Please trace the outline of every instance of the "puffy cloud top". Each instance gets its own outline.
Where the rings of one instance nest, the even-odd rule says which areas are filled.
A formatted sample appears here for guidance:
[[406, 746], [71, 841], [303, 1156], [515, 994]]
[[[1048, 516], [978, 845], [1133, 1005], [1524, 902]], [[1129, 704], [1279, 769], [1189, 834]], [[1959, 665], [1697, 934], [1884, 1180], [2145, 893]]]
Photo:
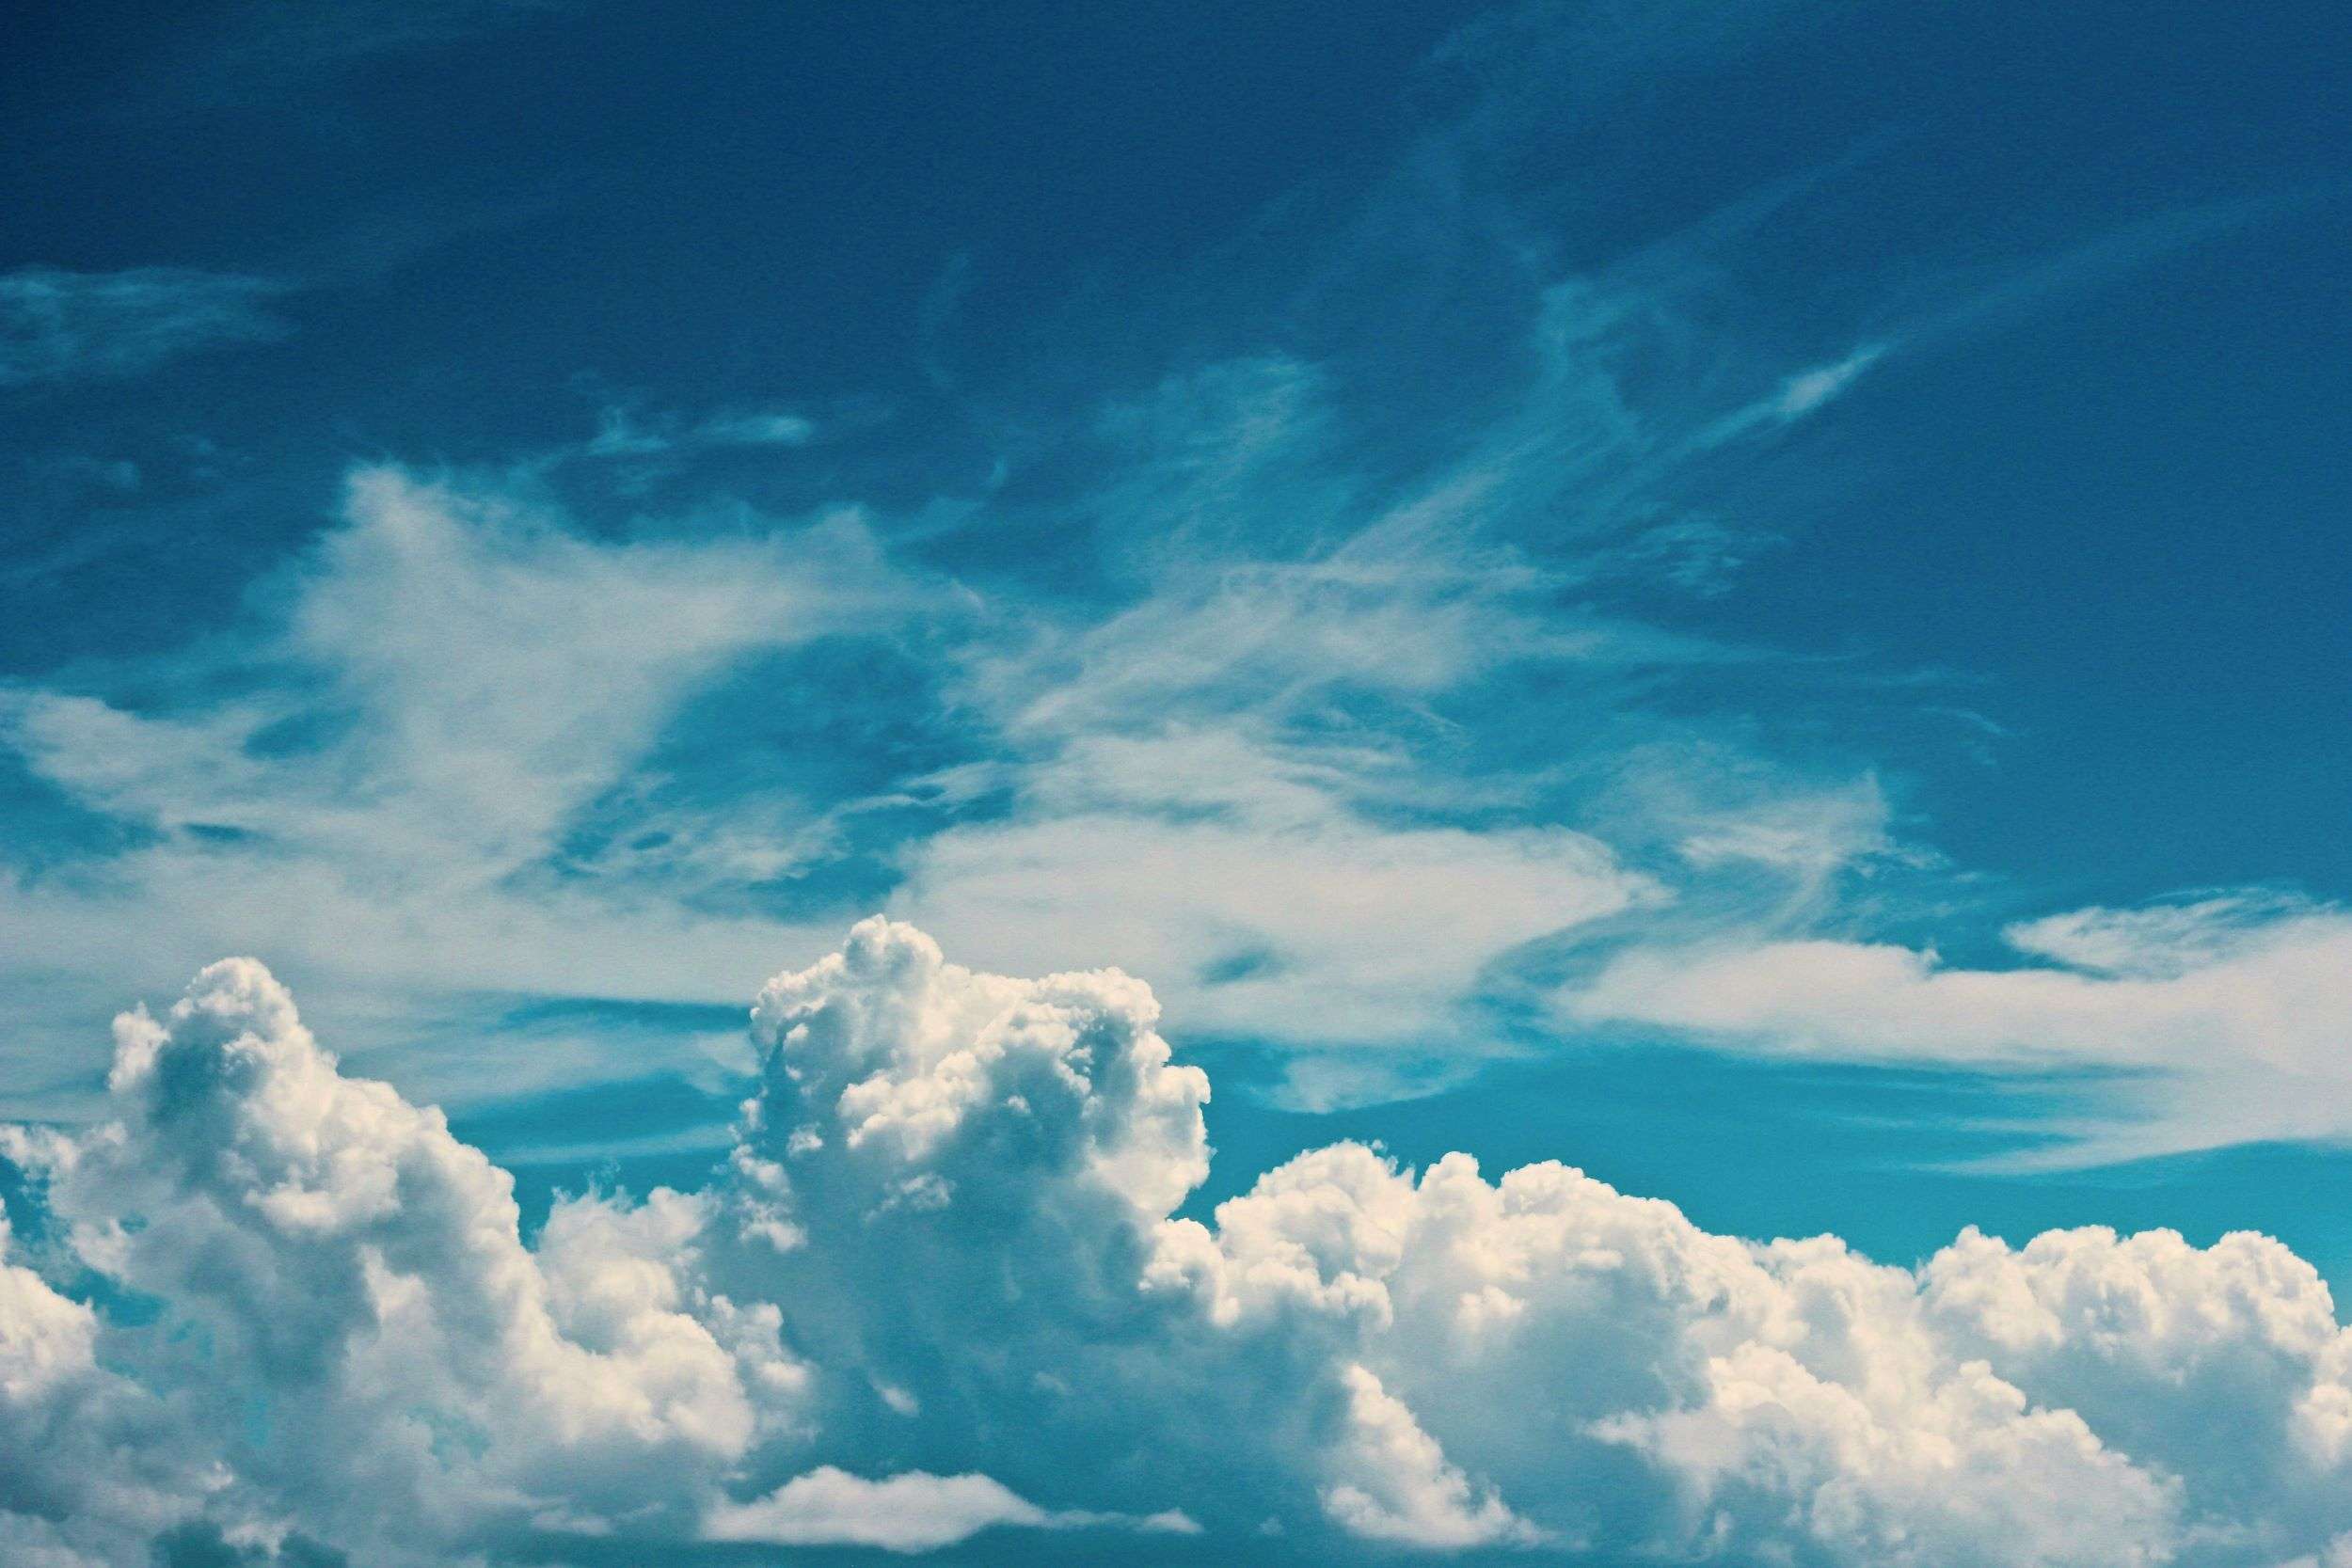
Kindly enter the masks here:
[[754, 1112], [755, 1140], [785, 1102], [803, 1107], [809, 1117], [783, 1133], [787, 1157], [835, 1155], [825, 1164], [881, 1185], [881, 1201], [946, 1205], [961, 1184], [997, 1202], [1024, 1202], [1039, 1181], [1071, 1181], [1120, 1196], [1143, 1216], [1164, 1215], [1206, 1176], [1208, 1149], [1200, 1108], [1209, 1098], [1208, 1079], [1198, 1068], [1171, 1066], [1169, 1048], [1155, 1031], [1159, 1009], [1148, 987], [1115, 970], [1019, 982], [946, 964], [936, 943], [917, 929], [876, 917], [854, 927], [844, 948], [805, 971], [775, 976], [761, 991], [752, 1013], [753, 1037], [767, 1050], [767, 1086]]
[[875, 918], [822, 960], [769, 981], [751, 1012], [763, 1069], [730, 1157], [703, 1192], [567, 1197], [527, 1243], [507, 1176], [389, 1085], [345, 1075], [260, 963], [214, 964], [166, 1014], [119, 1020], [110, 1121], [77, 1135], [15, 1130], [6, 1150], [32, 1178], [43, 1241], [0, 1248], [0, 1530], [26, 1563], [559, 1561], [596, 1553], [730, 1561], [748, 1544], [923, 1553], [1004, 1531], [1099, 1532], [1101, 1555], [1345, 1561], [1365, 1549], [1554, 1559], [1632, 1554], [1814, 1564], [2320, 1564], [2346, 1548], [2352, 1348], [2318, 1274], [2273, 1240], [2243, 1233], [2201, 1249], [2168, 1232], [2055, 1231], [2015, 1247], [1971, 1230], [1913, 1270], [1873, 1263], [1833, 1237], [1760, 1243], [1703, 1231], [1668, 1203], [1626, 1195], [1556, 1162], [1488, 1176], [1461, 1153], [1416, 1172], [1357, 1144], [1304, 1152], [1201, 1220], [1178, 1212], [1207, 1173], [1206, 1075], [1171, 1058], [1150, 990], [1116, 970], [1017, 980], [953, 965], [920, 930]]

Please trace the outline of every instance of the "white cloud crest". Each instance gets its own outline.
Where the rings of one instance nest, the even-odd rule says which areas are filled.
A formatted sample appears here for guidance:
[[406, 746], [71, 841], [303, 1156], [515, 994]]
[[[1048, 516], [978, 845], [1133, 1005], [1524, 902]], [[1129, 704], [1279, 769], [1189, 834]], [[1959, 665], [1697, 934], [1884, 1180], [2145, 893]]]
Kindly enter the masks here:
[[[1018, 980], [958, 967], [916, 929], [872, 919], [825, 959], [771, 981], [752, 1014], [766, 1066], [725, 1173], [703, 1193], [566, 1198], [527, 1245], [505, 1175], [388, 1085], [344, 1075], [258, 963], [214, 964], [165, 1015], [119, 1022], [110, 1120], [86, 1133], [12, 1132], [52, 1240], [0, 1264], [0, 1506], [11, 1529], [62, 1563], [141, 1563], [167, 1531], [203, 1529], [263, 1562], [498, 1560], [611, 1538], [689, 1562], [699, 1543], [844, 1544], [918, 1553], [992, 1529], [1151, 1531], [1165, 1550], [1327, 1561], [1353, 1539], [1429, 1553], [1638, 1553], [1823, 1564], [2269, 1564], [2328, 1553], [2352, 1523], [2352, 1345], [2315, 1271], [2276, 1242], [2246, 1232], [2200, 1249], [2167, 1232], [2053, 1231], [2017, 1248], [1971, 1231], [1913, 1270], [1872, 1263], [1832, 1237], [1757, 1243], [1701, 1231], [1675, 1210], [1546, 1162], [1489, 1179], [1459, 1153], [1415, 1173], [1355, 1144], [1302, 1153], [1202, 1220], [1174, 1214], [1207, 1172], [1203, 1074], [1171, 1058], [1150, 990], [1113, 970]], [[107, 1284], [94, 1306], [64, 1293], [78, 1270]]]

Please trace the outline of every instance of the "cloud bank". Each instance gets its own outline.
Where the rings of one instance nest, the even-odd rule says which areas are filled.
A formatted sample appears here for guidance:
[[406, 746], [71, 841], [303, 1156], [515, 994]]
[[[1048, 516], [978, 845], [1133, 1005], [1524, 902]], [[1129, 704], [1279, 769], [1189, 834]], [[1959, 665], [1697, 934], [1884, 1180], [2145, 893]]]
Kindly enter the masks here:
[[[2265, 1564], [2331, 1560], [2352, 1528], [2352, 1343], [2317, 1273], [2274, 1240], [2240, 1232], [2201, 1249], [2169, 1232], [2052, 1231], [2017, 1247], [1971, 1230], [1913, 1269], [1873, 1262], [1832, 1236], [1759, 1243], [1704, 1232], [1676, 1210], [1547, 1161], [1490, 1178], [1462, 1153], [1415, 1171], [1352, 1143], [1300, 1154], [1203, 1218], [1178, 1212], [1207, 1174], [1206, 1075], [1173, 1057], [1151, 990], [1114, 969], [1020, 980], [957, 966], [920, 930], [875, 917], [820, 961], [770, 980], [750, 1014], [762, 1069], [724, 1164], [700, 1191], [574, 1195], [526, 1238], [507, 1175], [388, 1085], [347, 1075], [304, 1026], [286, 990], [249, 958], [212, 964], [167, 1011], [118, 1020], [108, 1119], [80, 1133], [17, 1128], [5, 1148], [24, 1180], [0, 1260], [0, 1532], [24, 1563], [582, 1561], [730, 1560], [746, 1543], [915, 1553], [1113, 1532], [1168, 1560], [1341, 1560], [1368, 1548], [1533, 1560], [1645, 1558], [1824, 1564]], [[2103, 952], [2088, 927], [2028, 938]]]

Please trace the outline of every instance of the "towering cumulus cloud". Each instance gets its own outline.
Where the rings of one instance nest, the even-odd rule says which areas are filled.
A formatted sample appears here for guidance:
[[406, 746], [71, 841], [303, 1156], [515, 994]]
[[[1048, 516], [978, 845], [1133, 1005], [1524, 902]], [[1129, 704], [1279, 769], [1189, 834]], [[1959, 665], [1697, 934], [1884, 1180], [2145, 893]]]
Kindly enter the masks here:
[[16, 1231], [0, 1230], [0, 1540], [8, 1564], [745, 1561], [808, 1545], [1028, 1561], [1057, 1542], [1099, 1560], [1342, 1561], [1369, 1551], [1529, 1560], [1657, 1559], [1827, 1564], [2324, 1564], [2352, 1558], [2352, 1344], [2316, 1272], [2274, 1241], [2241, 1233], [2201, 1250], [2169, 1233], [2051, 1232], [2017, 1248], [1971, 1231], [1914, 1270], [1875, 1264], [1831, 1237], [1758, 1243], [1700, 1231], [1677, 1211], [1548, 1162], [1489, 1178], [1460, 1153], [1416, 1173], [1348, 1143], [1299, 1155], [1202, 1220], [1178, 1214], [1208, 1172], [1205, 1074], [1172, 1059], [1148, 987], [1114, 970], [1021, 981], [961, 969], [913, 927], [873, 919], [821, 962], [770, 981], [751, 1014], [763, 1068], [729, 1159], [702, 1192], [566, 1198], [527, 1243], [507, 1176], [388, 1085], [345, 1076], [259, 963], [214, 964], [166, 1014], [119, 1020], [110, 1121], [78, 1134], [16, 1130], [5, 1147], [25, 1179]]

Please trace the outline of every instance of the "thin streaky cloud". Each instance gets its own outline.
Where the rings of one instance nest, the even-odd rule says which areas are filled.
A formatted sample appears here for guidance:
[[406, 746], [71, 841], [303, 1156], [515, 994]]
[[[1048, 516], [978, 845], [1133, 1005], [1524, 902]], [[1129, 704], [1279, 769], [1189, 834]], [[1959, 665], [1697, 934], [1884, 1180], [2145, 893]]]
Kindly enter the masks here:
[[0, 388], [135, 377], [194, 353], [282, 338], [292, 328], [270, 307], [289, 292], [288, 284], [268, 277], [154, 266], [114, 272], [81, 272], [35, 265], [0, 275]]

